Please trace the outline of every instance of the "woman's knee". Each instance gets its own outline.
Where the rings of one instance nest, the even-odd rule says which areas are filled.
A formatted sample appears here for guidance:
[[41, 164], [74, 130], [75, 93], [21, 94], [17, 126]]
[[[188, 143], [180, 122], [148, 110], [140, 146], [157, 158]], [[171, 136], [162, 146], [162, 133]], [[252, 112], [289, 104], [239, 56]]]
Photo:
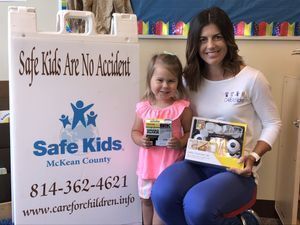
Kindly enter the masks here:
[[156, 180], [152, 188], [151, 194], [151, 198], [154, 203], [158, 202], [158, 204], [167, 204], [172, 201], [173, 198], [174, 200], [174, 186], [168, 184], [170, 183], [164, 181], [166, 180], [163, 180], [168, 178], [169, 177], [164, 178], [163, 176], [161, 179]]
[[162, 204], [169, 204], [173, 202], [174, 200], [177, 201], [179, 196], [181, 199], [183, 195], [184, 196], [183, 192], [185, 192], [185, 191], [182, 185], [186, 183], [186, 181], [182, 180], [188, 176], [184, 176], [180, 173], [179, 173], [175, 171], [180, 171], [178, 168], [186, 167], [181, 163], [183, 162], [179, 162], [172, 165], [166, 169], [162, 172], [154, 183], [151, 193], [151, 197], [153, 202], [161, 205]]
[[203, 196], [204, 199], [201, 201], [197, 201], [186, 198], [184, 200], [184, 205], [183, 203], [185, 217], [187, 221], [188, 224], [215, 224], [216, 214], [216, 207], [213, 207], [210, 202], [205, 202], [205, 197]]

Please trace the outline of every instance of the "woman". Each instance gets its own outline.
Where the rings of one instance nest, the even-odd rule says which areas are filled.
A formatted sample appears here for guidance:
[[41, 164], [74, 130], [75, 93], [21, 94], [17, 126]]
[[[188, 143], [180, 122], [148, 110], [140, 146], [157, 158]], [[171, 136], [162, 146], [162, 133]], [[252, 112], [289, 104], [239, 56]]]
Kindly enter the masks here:
[[[191, 21], [186, 50], [186, 65], [184, 71], [186, 86], [189, 91], [194, 113], [198, 116], [232, 122], [239, 122], [248, 124], [247, 128], [245, 148], [246, 155], [240, 159], [246, 166], [242, 169], [222, 169], [201, 164], [197, 164], [186, 161], [176, 163], [166, 169], [158, 178], [153, 188], [151, 195], [154, 205], [161, 219], [167, 224], [189, 224], [202, 225], [241, 224], [237, 218], [225, 219], [223, 215], [239, 208], [249, 202], [257, 186], [256, 165], [261, 163], [261, 157], [270, 150], [280, 130], [281, 123], [277, 109], [273, 100], [268, 82], [260, 71], [246, 65], [238, 54], [238, 47], [235, 42], [233, 26], [227, 14], [221, 8], [213, 7], [201, 12]], [[245, 214], [246, 220], [253, 220], [248, 224], [255, 225], [256, 220], [249, 215]]]

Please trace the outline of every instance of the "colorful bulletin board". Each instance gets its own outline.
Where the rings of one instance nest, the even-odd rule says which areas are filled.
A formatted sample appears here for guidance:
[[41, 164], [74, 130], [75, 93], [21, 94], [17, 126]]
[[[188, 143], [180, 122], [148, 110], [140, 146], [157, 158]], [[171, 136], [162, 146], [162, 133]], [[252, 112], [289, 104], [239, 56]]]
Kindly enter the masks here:
[[300, 9], [299, 11], [300, 0], [226, 0], [184, 0], [157, 0], [153, 1], [145, 0], [131, 0], [132, 5], [134, 12], [137, 16], [138, 20], [138, 26], [139, 34], [150, 35], [182, 35], [186, 36], [189, 28], [189, 23], [192, 17], [202, 10], [209, 7], [217, 6], [225, 10], [229, 15], [234, 24], [235, 32], [236, 36], [300, 36]]

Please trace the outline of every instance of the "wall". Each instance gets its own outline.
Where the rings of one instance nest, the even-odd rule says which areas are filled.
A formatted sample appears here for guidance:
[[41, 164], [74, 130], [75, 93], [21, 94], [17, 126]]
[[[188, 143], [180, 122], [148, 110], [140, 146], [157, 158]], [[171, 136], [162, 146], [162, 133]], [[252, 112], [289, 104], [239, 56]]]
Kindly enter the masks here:
[[[300, 47], [300, 39], [294, 38], [287, 38], [283, 41], [282, 38], [275, 38], [268, 40], [263, 40], [259, 38], [245, 39], [237, 39], [240, 50], [240, 54], [248, 65], [252, 66], [260, 70], [264, 73], [271, 85], [274, 98], [279, 109], [281, 111], [283, 81], [284, 75], [296, 76], [300, 76], [300, 56], [296, 55], [291, 55], [291, 51]], [[177, 54], [184, 64], [185, 60], [185, 48], [186, 40], [182, 39], [146, 39], [140, 39], [140, 57], [141, 85], [140, 90], [142, 94], [145, 86], [146, 67], [151, 55], [165, 50]], [[258, 199], [271, 200], [275, 200], [275, 189], [276, 179], [277, 159], [279, 139], [273, 147], [272, 151], [265, 155], [263, 161], [263, 165], [259, 171], [260, 177], [258, 191]], [[292, 121], [295, 118], [291, 118]]]
[[59, 7], [58, 0], [28, 0], [26, 1], [2, 2], [0, 2], [0, 22], [1, 20], [0, 39], [0, 80], [8, 80], [8, 40], [7, 32], [8, 28], [8, 6], [20, 6], [35, 7], [37, 14], [37, 26], [38, 31], [55, 31], [56, 25], [56, 14]]

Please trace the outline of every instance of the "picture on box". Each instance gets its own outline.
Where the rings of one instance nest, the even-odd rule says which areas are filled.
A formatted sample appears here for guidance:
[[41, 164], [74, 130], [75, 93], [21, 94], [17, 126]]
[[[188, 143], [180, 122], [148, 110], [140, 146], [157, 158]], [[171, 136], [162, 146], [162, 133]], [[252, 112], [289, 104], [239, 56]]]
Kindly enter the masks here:
[[167, 141], [172, 137], [172, 120], [168, 119], [147, 119], [146, 122], [146, 137], [148, 137], [153, 144], [153, 146], [165, 146], [167, 145]]
[[219, 120], [215, 120], [197, 117], [194, 117], [192, 122], [191, 133], [189, 140], [188, 140], [186, 156], [185, 158], [194, 161], [200, 162], [226, 167], [241, 168], [244, 166], [237, 161], [243, 154], [243, 148], [244, 140], [246, 129], [246, 124], [238, 123], [232, 123], [224, 121]]

